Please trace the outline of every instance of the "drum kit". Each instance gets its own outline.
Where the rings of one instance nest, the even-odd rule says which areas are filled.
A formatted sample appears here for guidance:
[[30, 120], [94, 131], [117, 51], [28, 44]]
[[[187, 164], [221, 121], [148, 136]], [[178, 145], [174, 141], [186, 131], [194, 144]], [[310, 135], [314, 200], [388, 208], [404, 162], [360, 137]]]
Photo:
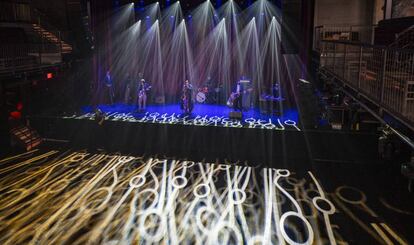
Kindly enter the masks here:
[[220, 87], [214, 88], [205, 85], [198, 88], [196, 95], [196, 99], [197, 103], [203, 104], [204, 103], [216, 103], [217, 101], [217, 95], [220, 93], [221, 89]]
[[200, 87], [197, 92], [196, 97], [196, 101], [199, 103], [205, 103], [207, 99], [209, 92], [209, 88], [206, 86], [202, 87]]

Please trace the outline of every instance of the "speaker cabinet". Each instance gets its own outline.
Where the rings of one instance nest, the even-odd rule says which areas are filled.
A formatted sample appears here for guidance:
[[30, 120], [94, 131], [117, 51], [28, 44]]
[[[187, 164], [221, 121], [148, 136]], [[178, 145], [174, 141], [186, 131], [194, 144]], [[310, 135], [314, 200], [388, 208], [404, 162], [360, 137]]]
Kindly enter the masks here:
[[238, 111], [231, 111], [229, 114], [229, 118], [232, 119], [241, 120], [242, 118], [242, 112]]

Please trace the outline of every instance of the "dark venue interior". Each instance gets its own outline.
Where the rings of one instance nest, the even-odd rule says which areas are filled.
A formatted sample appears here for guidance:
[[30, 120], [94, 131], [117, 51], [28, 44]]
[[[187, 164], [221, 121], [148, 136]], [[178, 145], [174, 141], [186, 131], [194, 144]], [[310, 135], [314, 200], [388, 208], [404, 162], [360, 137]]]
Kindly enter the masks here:
[[414, 244], [414, 2], [409, 0], [135, 0], [4, 0], [0, 5], [0, 244], [310, 244]]

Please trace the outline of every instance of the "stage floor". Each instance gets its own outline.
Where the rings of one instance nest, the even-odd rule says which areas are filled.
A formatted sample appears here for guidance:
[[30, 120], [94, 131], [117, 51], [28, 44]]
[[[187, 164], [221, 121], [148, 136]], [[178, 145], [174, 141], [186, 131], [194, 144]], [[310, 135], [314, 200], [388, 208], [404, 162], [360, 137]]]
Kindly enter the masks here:
[[[177, 124], [199, 126], [216, 126], [240, 128], [256, 128], [274, 130], [291, 130], [300, 131], [299, 116], [297, 110], [291, 109], [283, 110], [283, 113], [270, 115], [262, 112], [259, 108], [252, 109], [243, 112], [243, 116], [242, 120], [231, 120], [229, 114], [234, 109], [221, 105], [195, 104], [193, 112], [189, 115], [184, 115], [179, 105], [175, 104], [171, 105], [152, 105], [147, 107], [145, 112], [137, 113], [137, 106], [121, 104], [116, 104], [112, 105], [102, 105], [96, 106], [106, 114], [106, 120], [114, 121], [143, 122], [169, 124]], [[74, 115], [65, 118], [78, 119], [94, 119], [94, 107], [90, 106], [84, 106], [81, 111], [81, 115]]]

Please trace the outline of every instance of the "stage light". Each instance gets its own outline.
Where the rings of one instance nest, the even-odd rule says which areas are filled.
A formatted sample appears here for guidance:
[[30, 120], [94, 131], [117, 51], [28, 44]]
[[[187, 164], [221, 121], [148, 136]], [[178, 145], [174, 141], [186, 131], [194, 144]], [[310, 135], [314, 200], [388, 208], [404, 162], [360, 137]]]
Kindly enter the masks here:
[[53, 77], [53, 73], [47, 73], [47, 79], [52, 79]]

